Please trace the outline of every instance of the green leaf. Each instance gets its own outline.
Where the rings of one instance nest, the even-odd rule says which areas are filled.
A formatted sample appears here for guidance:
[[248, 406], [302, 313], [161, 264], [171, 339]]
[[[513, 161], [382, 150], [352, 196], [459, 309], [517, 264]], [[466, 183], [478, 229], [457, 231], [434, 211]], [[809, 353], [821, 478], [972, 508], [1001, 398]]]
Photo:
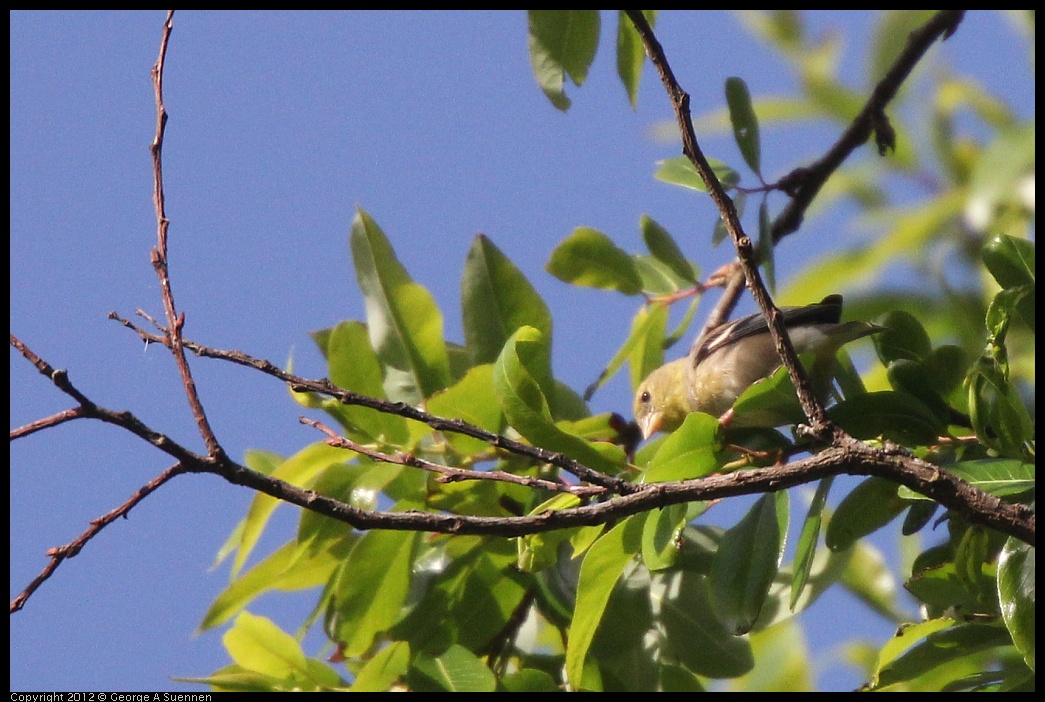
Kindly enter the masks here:
[[581, 689], [582, 685], [585, 659], [614, 587], [627, 565], [640, 550], [643, 519], [634, 516], [626, 518], [592, 545], [585, 555], [580, 571], [575, 609], [566, 648], [565, 668], [567, 679], [574, 689]]
[[494, 380], [498, 396], [509, 424], [531, 443], [551, 451], [561, 452], [593, 469], [612, 474], [616, 473], [624, 463], [624, 453], [619, 447], [602, 442], [596, 445], [562, 430], [554, 423], [547, 394], [552, 385], [547, 344], [539, 331], [531, 327], [522, 327], [509, 339], [495, 365]]
[[[654, 177], [664, 182], [703, 192], [707, 192], [707, 187], [690, 160], [685, 155], [656, 162], [659, 169], [655, 172]], [[708, 157], [708, 162], [713, 172], [724, 188], [728, 190], [736, 185], [740, 179], [738, 173], [722, 162]]]
[[883, 646], [879, 653], [871, 684], [872, 689], [878, 685], [878, 674], [890, 665], [921, 640], [930, 635], [945, 630], [954, 625], [954, 620], [947, 618], [938, 618], [907, 625], [898, 629], [894, 637]]
[[336, 611], [336, 637], [342, 644], [344, 657], [349, 658], [361, 655], [372, 646], [378, 634], [390, 628], [400, 616], [410, 586], [414, 549], [420, 537], [420, 533], [401, 531], [386, 531], [375, 530], [366, 533], [353, 548], [334, 587], [334, 607]]
[[[483, 364], [471, 368], [460, 381], [444, 391], [436, 393], [427, 403], [428, 411], [439, 417], [459, 419], [493, 433], [500, 433], [503, 428], [503, 416], [494, 385], [492, 364]], [[465, 455], [479, 453], [489, 448], [486, 442], [463, 434], [448, 431], [443, 433], [445, 440]]]
[[384, 386], [388, 399], [416, 405], [436, 391], [448, 387], [450, 380], [449, 359], [443, 335], [442, 315], [430, 293], [422, 286], [414, 282], [397, 258], [385, 235], [369, 214], [359, 208], [352, 224], [350, 242], [358, 283], [364, 296], [371, 343], [385, 371]]
[[556, 108], [565, 112], [572, 103], [563, 90], [565, 74], [579, 87], [583, 82], [597, 50], [600, 30], [600, 18], [598, 10], [529, 10], [528, 15], [528, 43], [531, 65], [539, 86]]
[[941, 422], [946, 423], [949, 415], [948, 406], [936, 388], [932, 377], [927, 370], [926, 365], [921, 362], [907, 359], [899, 359], [890, 363], [887, 369], [887, 377], [894, 390], [905, 392], [917, 398], [939, 418]]
[[704, 511], [707, 506], [704, 502], [672, 505], [645, 513], [642, 538], [642, 555], [644, 565], [652, 572], [667, 569], [675, 564], [680, 546], [682, 532], [687, 523]]
[[713, 473], [721, 467], [722, 463], [717, 455], [720, 445], [718, 436], [719, 424], [716, 418], [701, 412], [695, 412], [688, 415], [679, 429], [671, 433], [662, 444], [641, 477], [641, 483], [663, 482], [698, 478]]
[[645, 214], [640, 219], [640, 227], [645, 244], [652, 255], [667, 266], [681, 279], [693, 284], [698, 280], [693, 266], [685, 257], [682, 251], [669, 232], [653, 219]]
[[849, 398], [831, 408], [827, 412], [829, 418], [844, 428], [855, 437], [861, 439], [871, 439], [883, 436], [906, 446], [917, 446], [931, 444], [946, 431], [946, 422], [916, 397], [906, 392], [894, 391], [883, 391], [864, 394]]
[[[371, 346], [365, 325], [356, 321], [345, 321], [323, 334], [313, 334], [328, 362], [328, 376], [332, 383], [346, 390], [374, 398], [387, 398], [383, 388], [381, 367], [377, 357]], [[405, 419], [399, 416], [381, 412], [358, 405], [347, 405], [330, 398], [324, 398], [321, 405], [325, 411], [336, 419], [348, 432], [361, 432], [371, 440], [397, 445], [401, 445], [407, 440], [408, 432]]]
[[[524, 572], [538, 572], [557, 563], [559, 556], [559, 547], [562, 542], [572, 536], [572, 530], [562, 529], [525, 535], [516, 540], [517, 548], [517, 567]], [[547, 512], [572, 508], [580, 505], [580, 497], [567, 493], [559, 493], [545, 501], [530, 511], [530, 515], [538, 515]]]
[[[637, 106], [638, 90], [645, 58], [645, 50], [637, 31], [625, 12], [620, 10], [618, 20], [617, 49], [617, 72], [626, 91], [633, 111]], [[654, 26], [657, 15], [657, 10], [643, 10], [643, 14], [650, 26]]]
[[883, 316], [877, 323], [886, 329], [882, 332], [873, 336], [875, 347], [882, 362], [887, 366], [893, 361], [902, 359], [907, 360], [920, 361], [928, 357], [932, 350], [929, 336], [917, 318], [904, 310], [896, 310]]
[[770, 627], [753, 633], [751, 639], [755, 664], [754, 668], [740, 677], [727, 681], [723, 691], [756, 693], [769, 691], [781, 693], [804, 693], [814, 690], [815, 666], [811, 653], [797, 619], [789, 618]]
[[688, 281], [679, 277], [672, 268], [654, 256], [641, 254], [634, 254], [632, 258], [637, 273], [641, 281], [642, 291], [648, 295], [655, 296], [670, 295], [695, 287]]
[[1004, 354], [1004, 347], [992, 343], [972, 368], [967, 381], [969, 410], [974, 429], [981, 441], [1008, 457], [1021, 458], [1031, 453], [1029, 445], [1034, 436], [1034, 425], [1019, 393], [1008, 377], [1007, 365], [999, 361], [998, 356]]
[[1021, 194], [1034, 187], [1034, 180], [1036, 149], [1036, 124], [1032, 119], [1024, 123], [1012, 125], [997, 131], [997, 136], [978, 157], [969, 180], [966, 209], [968, 218], [975, 229], [988, 229], [1000, 221], [999, 214], [1011, 209], [1018, 211], [1029, 210], [1032, 217], [1034, 207], [1032, 194], [1030, 202]]
[[929, 10], [916, 11], [905, 8], [883, 11], [877, 18], [871, 49], [867, 74], [871, 87], [882, 78], [900, 55], [907, 43], [909, 34], [920, 27], [931, 18], [933, 11]]
[[201, 622], [199, 631], [205, 631], [226, 622], [258, 596], [275, 589], [286, 591], [322, 586], [341, 563], [334, 555], [326, 550], [310, 554], [307, 549], [296, 541], [290, 541], [249, 569], [221, 592], [208, 609]]
[[898, 623], [909, 619], [910, 615], [902, 612], [897, 601], [899, 586], [892, 567], [886, 560], [885, 556], [867, 540], [857, 540], [845, 553], [849, 554], [844, 570], [839, 579], [843, 587], [859, 600], [888, 620]]
[[1002, 288], [1009, 288], [1035, 283], [1035, 242], [1002, 234], [996, 234], [987, 241], [981, 250], [981, 257], [991, 274]]
[[437, 656], [422, 654], [415, 659], [410, 675], [411, 689], [418, 692], [494, 692], [496, 688], [496, 679], [493, 672], [473, 653], [464, 647], [454, 644], [441, 654]]
[[663, 355], [663, 342], [669, 311], [665, 304], [654, 303], [648, 306], [640, 308], [633, 321], [631, 331], [621, 347], [601, 372], [597, 380], [585, 390], [584, 399], [589, 400], [599, 388], [613, 377], [625, 361], [630, 361], [632, 386], [636, 387], [646, 375], [662, 363]]
[[[1032, 492], [1035, 487], [1035, 465], [1017, 459], [999, 458], [984, 459], [960, 462], [946, 466], [947, 470], [980, 490], [999, 497]], [[906, 487], [901, 487], [898, 495], [904, 499], [915, 500], [927, 500], [931, 499]]]
[[528, 693], [543, 692], [560, 692], [559, 686], [554, 678], [545, 671], [532, 668], [525, 668], [504, 676], [499, 681], [501, 688], [506, 692]]
[[[324, 443], [310, 445], [284, 461], [268, 474], [299, 487], [308, 486], [312, 480], [330, 466], [346, 462], [351, 457], [345, 450], [335, 448]], [[232, 569], [233, 578], [238, 574], [260, 538], [273, 512], [282, 502], [276, 498], [262, 493], [256, 493], [238, 530], [240, 538]], [[254, 468], [252, 457], [253, 453], [247, 456], [247, 466]]]
[[764, 269], [767, 288], [772, 294], [776, 294], [776, 278], [775, 245], [772, 232], [772, 223], [769, 213], [768, 201], [762, 200], [759, 209], [759, 220], [757, 248], [757, 258], [759, 265]]
[[759, 126], [747, 85], [742, 79], [735, 77], [729, 77], [725, 85], [725, 93], [735, 140], [745, 161], [751, 170], [760, 176], [761, 160]]
[[394, 641], [377, 652], [363, 667], [356, 675], [350, 691], [355, 692], [386, 692], [405, 674], [409, 667], [410, 659], [410, 647], [408, 642], [400, 641]]
[[618, 291], [628, 295], [638, 294], [642, 289], [642, 283], [632, 258], [603, 233], [587, 227], [579, 227], [554, 250], [546, 266], [550, 273], [561, 280], [576, 285]]
[[726, 532], [712, 563], [711, 573], [712, 599], [718, 619], [736, 636], [748, 632], [756, 620], [778, 569], [786, 540], [788, 517], [788, 497], [786, 490], [762, 495], [740, 522]]
[[999, 555], [997, 580], [1003, 618], [1014, 643], [1030, 669], [1035, 670], [1035, 549], [1027, 544], [1010, 536]]
[[953, 661], [968, 657], [978, 652], [1011, 644], [1007, 631], [999, 626], [980, 624], [959, 624], [927, 635], [924, 640], [916, 644], [887, 665], [879, 667], [872, 684], [873, 688], [884, 689], [891, 685], [915, 680]]
[[[736, 677], [752, 669], [754, 662], [750, 643], [747, 637], [735, 637], [718, 619], [716, 609], [712, 602], [707, 578], [691, 569], [684, 567], [653, 574], [651, 585], [651, 597], [656, 621], [663, 630], [666, 651], [693, 673], [712, 678]], [[693, 541], [688, 538], [682, 548], [686, 555], [693, 546]]]
[[223, 643], [231, 658], [242, 668], [285, 681], [288, 689], [294, 686], [310, 689], [317, 687], [336, 687], [341, 685], [341, 679], [333, 670], [317, 661], [312, 661], [307, 658], [296, 640], [284, 632], [269, 619], [244, 612], [237, 616], [234, 626], [223, 637]]
[[965, 351], [961, 347], [953, 345], [943, 345], [933, 349], [929, 356], [924, 362], [925, 370], [932, 385], [941, 396], [946, 398], [961, 385], [968, 370], [969, 359]]
[[793, 612], [803, 591], [808, 583], [813, 564], [820, 532], [827, 495], [833, 482], [833, 476], [820, 480], [806, 515], [797, 544], [794, 558], [789, 608]]
[[794, 424], [805, 421], [805, 416], [798, 399], [787, 369], [781, 366], [769, 377], [758, 381], [743, 391], [734, 404], [734, 418], [729, 426], [738, 428], [753, 427], [774, 427], [786, 424]]
[[847, 495], [838, 506], [829, 523], [825, 536], [825, 543], [831, 550], [840, 551], [849, 548], [859, 539], [875, 531], [891, 521], [905, 509], [907, 503], [897, 496], [898, 485], [884, 479], [871, 477], [863, 481]]
[[468, 536], [439, 541], [415, 567], [410, 613], [400, 619], [389, 634], [393, 639], [410, 641], [415, 651], [438, 655], [454, 642], [472, 651], [488, 650], [518, 609], [526, 594], [523, 581], [515, 569], [516, 547], [509, 540]]
[[461, 290], [464, 336], [473, 364], [491, 363], [496, 359], [508, 338], [521, 326], [535, 327], [550, 340], [552, 332], [552, 319], [546, 304], [522, 273], [486, 236], [478, 235], [469, 251], [461, 281]]

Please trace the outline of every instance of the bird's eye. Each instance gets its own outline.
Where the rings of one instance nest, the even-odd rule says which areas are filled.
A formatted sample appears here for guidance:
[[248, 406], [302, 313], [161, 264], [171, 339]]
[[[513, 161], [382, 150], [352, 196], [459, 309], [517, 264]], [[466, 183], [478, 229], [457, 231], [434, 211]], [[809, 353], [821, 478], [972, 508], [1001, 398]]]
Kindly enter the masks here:
[[647, 403], [650, 401], [651, 397], [649, 391], [645, 391], [641, 393], [640, 397], [640, 401], [643, 403]]

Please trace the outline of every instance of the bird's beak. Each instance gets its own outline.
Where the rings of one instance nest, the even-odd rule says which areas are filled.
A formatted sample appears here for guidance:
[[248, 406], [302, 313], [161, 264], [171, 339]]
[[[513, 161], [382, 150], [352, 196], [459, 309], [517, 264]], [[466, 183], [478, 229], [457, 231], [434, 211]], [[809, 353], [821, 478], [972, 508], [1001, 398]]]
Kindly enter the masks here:
[[663, 419], [663, 414], [660, 412], [652, 412], [644, 417], [639, 422], [639, 426], [644, 440], [647, 440], [660, 429]]

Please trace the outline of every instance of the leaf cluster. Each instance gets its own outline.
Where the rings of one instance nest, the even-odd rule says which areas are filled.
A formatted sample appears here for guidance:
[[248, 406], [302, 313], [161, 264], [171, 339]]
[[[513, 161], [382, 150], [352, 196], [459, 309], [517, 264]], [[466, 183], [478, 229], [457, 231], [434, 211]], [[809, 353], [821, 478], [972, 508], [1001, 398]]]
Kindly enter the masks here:
[[[896, 637], [866, 659], [868, 686], [874, 689], [1034, 689], [1034, 548], [981, 526], [908, 488], [872, 476], [830, 503], [831, 477], [820, 480], [803, 516], [790, 490], [762, 493], [732, 526], [720, 529], [701, 522], [708, 502], [672, 504], [602, 524], [535, 533], [515, 538], [356, 529], [304, 510], [294, 539], [247, 568], [277, 503], [259, 494], [221, 555], [232, 558], [233, 581], [205, 615], [203, 629], [231, 623], [224, 640], [233, 664], [202, 679], [220, 691], [313, 689], [469, 691], [809, 689], [814, 678], [795, 617], [831, 586], [841, 587], [901, 627]], [[648, 488], [776, 462], [818, 448], [778, 427], [727, 431], [713, 418], [696, 412], [675, 432], [636, 450], [633, 428], [618, 414], [591, 415], [585, 399], [628, 363], [633, 388], [689, 330], [705, 286], [700, 269], [670, 232], [647, 214], [639, 219], [645, 253], [628, 253], [597, 229], [580, 226], [551, 253], [546, 269], [563, 281], [634, 297], [638, 305], [630, 333], [584, 397], [554, 377], [552, 312], [520, 270], [484, 235], [475, 239], [461, 273], [462, 344], [444, 339], [442, 313], [430, 293], [410, 277], [378, 223], [361, 208], [351, 226], [350, 249], [367, 316], [313, 334], [333, 383], [346, 390], [416, 408], [567, 457], [594, 471], [581, 477], [469, 435], [310, 392], [292, 393], [301, 406], [324, 413], [360, 452], [317, 443], [288, 458], [254, 452], [249, 467], [364, 509], [504, 518], [580, 509], [621, 498], [597, 474]], [[817, 274], [800, 273], [780, 298], [803, 303], [874, 278], [900, 258], [930, 260], [933, 246], [955, 249], [976, 283], [898, 302], [887, 291], [852, 301], [849, 312], [888, 329], [874, 339], [879, 370], [862, 375], [842, 352], [830, 419], [852, 436], [880, 446], [898, 446], [1002, 500], [1034, 506], [1033, 374], [1034, 250], [1025, 203], [983, 175], [990, 169], [1014, 185], [1026, 177], [1033, 126], [1020, 123], [980, 87], [949, 75], [931, 84], [928, 148], [947, 181], [922, 202], [896, 206], [886, 196], [888, 180], [926, 167], [899, 119], [892, 127], [896, 148], [873, 168], [864, 163], [836, 173], [817, 205], [852, 197], [883, 234], [872, 244], [819, 258]], [[725, 84], [728, 119], [744, 162], [759, 184], [745, 189], [738, 169], [713, 161], [717, 176], [739, 200], [786, 186], [763, 179], [760, 122], [821, 116], [852, 120], [860, 97], [831, 73], [839, 47], [807, 36], [796, 12], [744, 15], [749, 26], [796, 67], [805, 93], [791, 104], [752, 97], [739, 77]], [[565, 111], [564, 77], [582, 84], [597, 48], [601, 16], [595, 11], [532, 11], [529, 16], [530, 55], [537, 81], [554, 106]], [[319, 592], [312, 616], [293, 637], [245, 609], [263, 593], [305, 589]], [[914, 556], [900, 579], [922, 613], [910, 615], [869, 535], [898, 522]], [[736, 404], [737, 414], [773, 415], [797, 409], [790, 379], [782, 372], [752, 387]], [[875, 81], [896, 54], [898, 30], [925, 20], [910, 13], [885, 13], [874, 41], [869, 76]], [[640, 37], [621, 14], [617, 68], [632, 104], [642, 66]], [[756, 217], [761, 267], [773, 271], [774, 235], [770, 204], [764, 196]], [[989, 143], [975, 145], [954, 134], [961, 109], [970, 109], [994, 128]], [[704, 191], [693, 165], [681, 157], [659, 164], [658, 180]], [[300, 641], [311, 628], [321, 628], [331, 645], [328, 663], [305, 655]], [[976, 230], [961, 223], [969, 207], [986, 215]], [[671, 306], [688, 305], [673, 327]]]

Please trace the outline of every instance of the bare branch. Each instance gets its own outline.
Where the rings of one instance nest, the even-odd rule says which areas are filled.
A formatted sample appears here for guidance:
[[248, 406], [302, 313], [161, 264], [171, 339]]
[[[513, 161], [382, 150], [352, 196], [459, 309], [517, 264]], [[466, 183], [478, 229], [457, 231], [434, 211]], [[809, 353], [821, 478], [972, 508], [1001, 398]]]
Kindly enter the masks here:
[[330, 437], [325, 441], [328, 445], [347, 449], [381, 462], [409, 466], [440, 474], [436, 481], [442, 483], [459, 482], [469, 480], [489, 480], [512, 483], [555, 492], [564, 492], [580, 496], [596, 496], [605, 494], [607, 490], [601, 487], [572, 485], [548, 480], [518, 475], [498, 470], [482, 471], [458, 468], [432, 462], [404, 452], [398, 452], [392, 455], [370, 448], [338, 434], [321, 422], [301, 417], [299, 422], [317, 429]]
[[883, 135], [891, 132], [884, 109], [895, 96], [901, 85], [934, 42], [941, 37], [944, 41], [954, 33], [965, 14], [965, 10], [942, 10], [920, 28], [909, 35], [906, 46], [872, 91], [865, 106], [829, 151], [812, 165], [794, 170], [780, 182], [792, 200], [776, 219], [772, 228], [773, 243], [798, 229], [803, 220], [805, 211], [830, 176], [854, 150], [864, 144], [873, 133], [879, 133], [879, 151], [890, 140]]
[[153, 82], [157, 116], [155, 136], [150, 148], [153, 162], [154, 188], [153, 198], [156, 212], [158, 244], [151, 252], [151, 262], [158, 276], [167, 322], [167, 331], [170, 341], [168, 345], [176, 362], [193, 416], [210, 455], [218, 460], [226, 455], [210, 426], [197, 391], [181, 342], [182, 329], [185, 323], [185, 313], [178, 314], [173, 295], [168, 268], [168, 232], [170, 222], [166, 215], [162, 168], [162, 152], [165, 129], [168, 117], [163, 100], [163, 76], [167, 47], [173, 27], [173, 10], [169, 10], [165, 21], [158, 59], [151, 72]]
[[47, 565], [10, 604], [10, 614], [19, 611], [38, 588], [53, 574], [63, 561], [76, 556], [91, 539], [118, 518], [127, 516], [131, 509], [166, 482], [185, 471], [181, 464], [176, 464], [166, 470], [158, 476], [141, 487], [138, 491], [122, 504], [106, 514], [91, 521], [90, 526], [78, 537], [66, 545], [49, 549], [46, 555], [51, 559]]

